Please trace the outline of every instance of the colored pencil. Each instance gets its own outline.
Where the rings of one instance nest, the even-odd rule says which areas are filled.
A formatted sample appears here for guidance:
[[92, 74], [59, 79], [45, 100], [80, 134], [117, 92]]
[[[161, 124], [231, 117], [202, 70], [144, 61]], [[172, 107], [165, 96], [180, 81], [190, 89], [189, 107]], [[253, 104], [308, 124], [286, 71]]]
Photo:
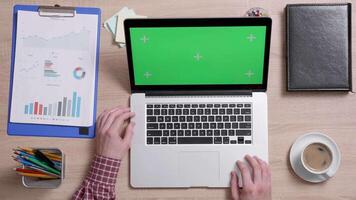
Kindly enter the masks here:
[[57, 177], [49, 176], [51, 175], [37, 174], [30, 173], [16, 172], [19, 174], [23, 176], [35, 177], [40, 178], [53, 179]]

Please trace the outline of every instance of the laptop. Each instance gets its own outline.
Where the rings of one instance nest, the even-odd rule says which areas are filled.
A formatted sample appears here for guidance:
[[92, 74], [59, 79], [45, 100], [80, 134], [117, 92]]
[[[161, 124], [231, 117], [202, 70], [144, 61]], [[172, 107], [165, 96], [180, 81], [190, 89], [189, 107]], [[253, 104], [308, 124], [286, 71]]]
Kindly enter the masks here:
[[267, 161], [268, 156], [267, 98], [266, 94], [271, 28], [271, 18], [199, 18], [197, 19], [129, 19], [124, 21], [128, 63], [132, 96], [130, 98], [131, 109], [137, 114], [132, 120], [136, 123], [130, 155], [130, 182], [132, 186], [137, 188], [166, 187], [229, 187], [230, 177], [230, 172], [236, 168], [235, 164], [236, 160], [242, 160], [246, 154], [255, 155]]

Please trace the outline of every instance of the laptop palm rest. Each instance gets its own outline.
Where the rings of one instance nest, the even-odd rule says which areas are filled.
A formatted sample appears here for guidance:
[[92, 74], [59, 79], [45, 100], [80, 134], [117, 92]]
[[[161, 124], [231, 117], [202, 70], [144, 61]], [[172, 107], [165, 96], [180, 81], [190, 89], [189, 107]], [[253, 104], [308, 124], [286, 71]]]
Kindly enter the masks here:
[[216, 185], [217, 182], [219, 182], [220, 174], [220, 157], [219, 152], [209, 151], [184, 151], [179, 153], [178, 159], [179, 177], [183, 184], [189, 187], [208, 187], [212, 185]]

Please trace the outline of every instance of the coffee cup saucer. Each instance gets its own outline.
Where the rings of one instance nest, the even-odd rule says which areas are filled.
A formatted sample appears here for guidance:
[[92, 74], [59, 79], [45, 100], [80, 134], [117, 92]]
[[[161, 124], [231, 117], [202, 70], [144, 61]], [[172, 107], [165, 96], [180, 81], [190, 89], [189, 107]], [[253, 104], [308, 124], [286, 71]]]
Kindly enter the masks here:
[[[336, 143], [329, 137], [324, 134], [316, 132], [312, 132], [301, 136], [295, 141], [291, 148], [289, 157], [291, 166], [293, 170], [299, 177], [308, 182], [317, 183], [325, 181], [334, 176], [338, 169], [340, 165], [341, 160], [341, 156], [340, 151]], [[316, 143], [317, 142], [323, 143], [329, 147], [331, 151], [333, 156], [333, 160], [327, 172], [323, 174], [315, 174], [310, 172], [303, 167], [301, 160], [301, 154], [305, 147], [312, 143]]]

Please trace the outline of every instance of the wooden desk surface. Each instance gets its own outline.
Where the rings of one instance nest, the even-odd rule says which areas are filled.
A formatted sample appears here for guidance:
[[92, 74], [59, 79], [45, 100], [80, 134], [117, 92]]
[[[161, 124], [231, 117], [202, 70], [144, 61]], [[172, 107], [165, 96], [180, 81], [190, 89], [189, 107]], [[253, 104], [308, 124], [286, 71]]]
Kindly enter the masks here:
[[[272, 183], [273, 199], [311, 199], [327, 199], [331, 200], [340, 199], [356, 199], [355, 183], [356, 177], [356, 95], [349, 93], [328, 92], [322, 93], [286, 93], [285, 26], [284, 8], [287, 3], [293, 3], [310, 2], [305, 0], [295, 1], [285, 1], [281, 0], [269, 1], [246, 0], [242, 1], [233, 0], [215, 1], [198, 0], [194, 1], [184, 0], [178, 1], [160, 0], [146, 1], [134, 0], [108, 1], [95, 0], [39, 1], [30, 0], [26, 1], [0, 1], [0, 134], [0, 199], [4, 200], [27, 199], [69, 199], [81, 182], [87, 171], [94, 150], [94, 141], [85, 139], [40, 138], [36, 137], [9, 137], [6, 133], [9, 78], [11, 50], [12, 8], [14, 4], [43, 4], [52, 5], [56, 3], [71, 6], [89, 6], [102, 8], [102, 22], [124, 6], [132, 8], [139, 14], [146, 15], [150, 17], [235, 17], [242, 16], [249, 8], [259, 6], [267, 9], [273, 21], [268, 89], [269, 121], [269, 154], [273, 180]], [[338, 143], [342, 153], [342, 163], [335, 177], [322, 184], [312, 184], [302, 181], [292, 173], [288, 164], [288, 152], [291, 145], [298, 136], [311, 131], [320, 131], [329, 135]], [[29, 146], [50, 147], [55, 146], [60, 148], [66, 153], [66, 179], [60, 188], [53, 190], [26, 189], [21, 184], [20, 178], [11, 170], [16, 164], [11, 158], [12, 148], [18, 146]], [[128, 72], [126, 58], [126, 49], [120, 49], [112, 43], [111, 35], [102, 27], [98, 101], [98, 114], [104, 109], [120, 104], [128, 105], [129, 91]], [[127, 157], [123, 162], [120, 171], [117, 192], [121, 199], [229, 199], [229, 190], [225, 189], [134, 189], [129, 186], [129, 167]], [[353, 38], [356, 38], [356, 32], [353, 30]], [[353, 17], [353, 26], [355, 27], [355, 17]], [[352, 41], [355, 47], [356, 39]], [[352, 60], [356, 58], [355, 53]]]

